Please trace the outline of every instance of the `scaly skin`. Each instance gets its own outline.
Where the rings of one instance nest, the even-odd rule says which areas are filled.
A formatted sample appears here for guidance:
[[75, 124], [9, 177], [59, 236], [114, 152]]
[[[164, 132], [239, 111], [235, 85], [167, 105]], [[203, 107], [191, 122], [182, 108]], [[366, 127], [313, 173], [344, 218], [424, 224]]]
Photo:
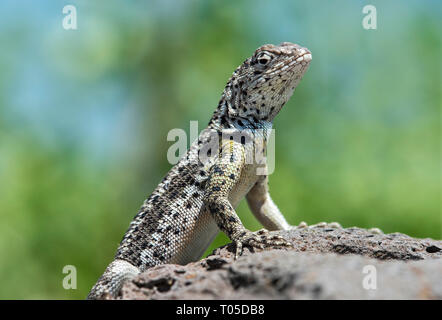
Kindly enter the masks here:
[[[117, 296], [124, 281], [153, 266], [166, 263], [183, 264], [199, 259], [221, 229], [237, 246], [235, 257], [241, 255], [243, 246], [262, 248], [291, 246], [283, 238], [269, 235], [268, 230], [287, 229], [291, 228], [270, 197], [267, 186], [268, 176], [256, 173], [258, 168], [266, 169], [264, 162], [247, 161], [258, 144], [261, 156], [265, 151], [268, 133], [272, 126], [272, 121], [293, 93], [295, 88], [308, 68], [311, 58], [309, 50], [294, 44], [285, 42], [278, 45], [265, 45], [259, 48], [237, 68], [228, 82], [207, 128], [191, 146], [186, 155], [169, 172], [145, 202], [131, 223], [119, 246], [114, 260], [108, 267], [88, 295], [88, 299], [97, 299]], [[245, 195], [253, 213], [266, 229], [254, 232], [245, 229], [234, 209]], [[208, 153], [207, 146], [216, 141], [219, 145]], [[235, 135], [240, 129], [243, 139]], [[203, 155], [210, 155], [205, 161]]]

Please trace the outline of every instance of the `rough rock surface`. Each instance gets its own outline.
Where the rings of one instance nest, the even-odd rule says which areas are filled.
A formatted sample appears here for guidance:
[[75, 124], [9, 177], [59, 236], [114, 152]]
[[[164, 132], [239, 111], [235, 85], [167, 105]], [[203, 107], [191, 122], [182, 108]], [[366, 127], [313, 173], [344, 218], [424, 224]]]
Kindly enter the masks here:
[[287, 250], [271, 249], [250, 251], [247, 247], [239, 260], [233, 261], [234, 246], [230, 244], [217, 249], [207, 258], [185, 265], [162, 265], [150, 269], [124, 285], [120, 299], [442, 299], [442, 241], [427, 239], [416, 239], [400, 233], [386, 234], [372, 234], [366, 230], [357, 228], [338, 229], [318, 228], [311, 228], [274, 232], [293, 242], [293, 248]]

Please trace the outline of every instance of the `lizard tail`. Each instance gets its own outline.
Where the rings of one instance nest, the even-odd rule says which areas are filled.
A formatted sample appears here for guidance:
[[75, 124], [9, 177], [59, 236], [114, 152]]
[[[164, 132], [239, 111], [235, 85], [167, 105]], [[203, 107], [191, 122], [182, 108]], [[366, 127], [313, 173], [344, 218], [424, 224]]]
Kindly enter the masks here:
[[87, 297], [88, 300], [92, 300], [112, 298], [116, 298], [119, 293], [124, 282], [133, 278], [141, 271], [138, 268], [126, 261], [117, 259], [110, 263], [103, 274], [92, 288], [90, 292]]

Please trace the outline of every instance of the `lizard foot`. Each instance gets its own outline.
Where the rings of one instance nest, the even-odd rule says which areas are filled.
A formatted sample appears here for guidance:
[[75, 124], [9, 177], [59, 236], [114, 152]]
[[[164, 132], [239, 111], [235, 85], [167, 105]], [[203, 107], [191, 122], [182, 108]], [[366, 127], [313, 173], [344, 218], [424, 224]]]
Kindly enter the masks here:
[[325, 222], [322, 222], [309, 226], [311, 228], [342, 228], [342, 226], [337, 222], [333, 222], [329, 223]]
[[254, 232], [248, 230], [241, 234], [238, 238], [234, 240], [236, 246], [235, 261], [242, 253], [243, 246], [248, 246], [254, 248], [258, 248], [262, 249], [270, 247], [292, 247], [292, 244], [286, 240], [282, 237], [277, 235], [270, 235], [268, 230], [262, 228], [261, 230]]
[[312, 225], [309, 226], [306, 222], [302, 221], [298, 226], [293, 226], [289, 229], [295, 229], [314, 228], [334, 228], [332, 229], [342, 228], [342, 226], [337, 222], [333, 222], [329, 223], [325, 222], [322, 222]]
[[377, 235], [379, 234], [383, 234], [383, 231], [381, 229], [377, 228], [371, 228], [367, 230], [369, 231], [367, 232], [371, 232], [369, 233]]

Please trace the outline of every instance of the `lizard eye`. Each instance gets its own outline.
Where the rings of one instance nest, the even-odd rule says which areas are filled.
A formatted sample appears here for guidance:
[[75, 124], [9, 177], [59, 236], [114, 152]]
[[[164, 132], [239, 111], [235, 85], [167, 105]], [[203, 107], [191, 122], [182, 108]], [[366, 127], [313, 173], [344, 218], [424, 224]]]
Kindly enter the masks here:
[[257, 62], [261, 65], [265, 65], [269, 63], [272, 58], [270, 55], [264, 52], [261, 52], [257, 57]]

